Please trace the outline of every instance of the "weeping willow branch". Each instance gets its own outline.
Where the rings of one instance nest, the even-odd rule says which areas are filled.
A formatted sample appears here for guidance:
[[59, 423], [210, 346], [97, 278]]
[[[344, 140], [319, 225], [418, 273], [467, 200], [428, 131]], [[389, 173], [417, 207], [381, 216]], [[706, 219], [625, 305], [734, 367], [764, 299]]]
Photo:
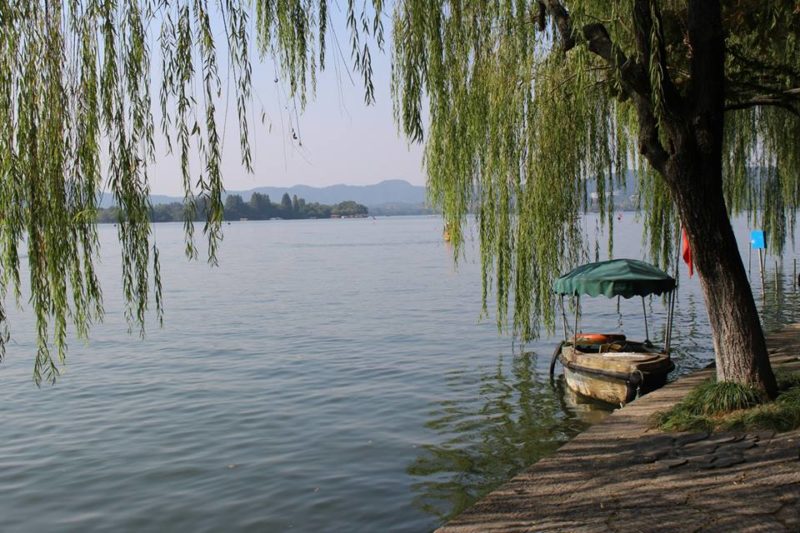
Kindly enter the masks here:
[[[656, 111], [664, 106], [655, 104], [668, 97], [672, 100], [677, 99], [677, 93], [666, 70], [663, 40], [659, 32], [655, 32], [656, 47], [651, 47], [650, 36], [653, 31], [653, 20], [649, 1], [637, 0], [633, 12], [637, 48], [641, 59], [636, 61], [627, 58], [623, 51], [614, 44], [605, 26], [601, 23], [586, 24], [582, 29], [588, 50], [599, 56], [612, 68], [618, 72], [622, 90], [620, 98], [633, 97], [639, 118], [640, 130], [639, 136], [641, 153], [646, 156], [655, 169], [663, 170], [668, 156], [660, 143], [658, 127], [659, 118]], [[563, 6], [557, 1], [551, 1], [546, 4], [551, 15], [556, 21], [565, 51], [575, 46], [571, 17]], [[661, 52], [652, 64], [662, 73], [657, 85], [649, 81], [641, 60], [649, 60], [653, 50], [657, 50]], [[655, 94], [652, 87], [658, 87], [659, 91]]]
[[731, 111], [755, 107], [772, 106], [781, 108], [789, 112], [798, 117], [800, 117], [800, 112], [796, 106], [797, 104], [793, 101], [767, 96], [760, 96], [744, 101], [728, 103], [724, 108], [725, 111]]
[[[485, 305], [492, 291], [496, 295], [498, 324], [528, 338], [553, 325], [552, 276], [589, 255], [579, 224], [580, 214], [595, 208], [608, 228], [614, 221], [610, 191], [635, 172], [651, 256], [662, 264], [668, 261], [676, 214], [672, 199], [678, 174], [669, 172], [681, 139], [723, 139], [724, 190], [727, 209], [760, 218], [776, 251], [794, 227], [794, 211], [800, 203], [800, 119], [782, 101], [796, 110], [800, 49], [796, 7], [789, 1], [707, 3], [700, 0], [536, 0], [512, 2], [398, 1], [394, 3], [391, 82], [395, 118], [410, 141], [425, 142], [424, 160], [431, 199], [442, 207], [458, 257], [468, 213], [477, 212]], [[38, 342], [34, 379], [53, 382], [65, 361], [68, 326], [85, 338], [92, 323], [102, 318], [102, 293], [94, 268], [99, 246], [94, 220], [100, 192], [110, 192], [122, 208], [118, 225], [126, 316], [141, 332], [151, 303], [159, 320], [163, 312], [158, 253], [148, 221], [150, 178], [162, 144], [180, 160], [184, 197], [187, 256], [197, 257], [193, 222], [197, 200], [205, 201], [208, 260], [214, 264], [222, 234], [222, 140], [219, 130], [222, 72], [228, 71], [236, 103], [242, 168], [252, 167], [248, 113], [252, 89], [252, 50], [273, 60], [292, 97], [303, 107], [314, 92], [334, 21], [329, 0], [129, 0], [68, 0], [64, 2], [0, 0], [0, 273], [0, 356], [6, 340], [5, 297], [21, 302], [21, 271], [29, 271]], [[371, 45], [383, 46], [382, 0], [342, 5], [353, 70], [361, 76], [367, 103], [374, 101]], [[712, 8], [723, 11], [709, 40], [701, 13]], [[710, 131], [704, 117], [727, 110], [724, 132]], [[713, 87], [704, 80], [717, 78], [721, 68], [726, 82]], [[153, 80], [153, 64], [160, 65], [161, 80]], [[160, 108], [158, 135], [152, 106]], [[153, 103], [152, 87], [158, 87], [158, 104]]]
[[[757, 96], [711, 95], [696, 67], [707, 52], [699, 25], [694, 39], [688, 39], [689, 16], [685, 0], [637, 0], [633, 2], [546, 0], [500, 4], [397, 2], [394, 15], [393, 88], [396, 118], [409, 139], [425, 142], [425, 161], [432, 201], [442, 207], [457, 259], [467, 213], [476, 212], [480, 239], [484, 306], [494, 293], [498, 325], [507, 327], [513, 305], [513, 329], [523, 337], [535, 335], [540, 326], [552, 326], [551, 278], [588, 255], [577, 220], [587, 209], [598, 209], [605, 224], [614, 224], [607, 192], [631, 171], [638, 175], [638, 191], [651, 258], [664, 265], [671, 260], [677, 213], [672, 197], [681, 175], [670, 170], [677, 148], [674, 143], [698, 131], [688, 101], [733, 106]], [[779, 126], [797, 132], [798, 120], [781, 108], [734, 110], [724, 132], [727, 150], [725, 194], [731, 212], [746, 211], [769, 218], [768, 230], [780, 244], [793, 223], [787, 214], [798, 204], [798, 136], [778, 133]], [[781, 2], [753, 5], [725, 4], [724, 13], [729, 46], [748, 50], [764, 64], [796, 65], [800, 57], [794, 11]], [[738, 80], [755, 80], [739, 67], [730, 70]], [[781, 39], [765, 39], [765, 27], [769, 24]], [[767, 169], [763, 178], [756, 178], [755, 167]], [[596, 192], [597, 204], [589, 201], [589, 191]], [[742, 64], [733, 55], [721, 61]]]
[[[162, 145], [179, 157], [184, 194], [186, 247], [188, 257], [197, 257], [193, 224], [198, 200], [205, 202], [207, 218], [203, 226], [210, 263], [215, 263], [222, 234], [223, 191], [220, 99], [224, 98], [220, 72], [227, 68], [235, 98], [239, 132], [240, 160], [245, 171], [252, 171], [250, 110], [252, 87], [251, 4], [237, 0], [67, 0], [63, 2], [0, 0], [0, 255], [0, 359], [8, 336], [5, 303], [10, 292], [18, 305], [27, 297], [35, 316], [37, 343], [34, 382], [54, 382], [66, 360], [68, 329], [71, 324], [79, 338], [87, 337], [91, 324], [103, 318], [102, 293], [94, 265], [100, 251], [95, 222], [100, 194], [109, 192], [121, 210], [117, 226], [121, 252], [122, 287], [129, 326], [144, 334], [147, 311], [153, 304], [158, 322], [164, 317], [159, 257], [149, 222], [151, 169]], [[259, 57], [273, 57], [289, 86], [290, 96], [303, 102], [314, 91], [316, 70], [322, 67], [329, 12], [326, 1], [254, 1]], [[368, 102], [374, 98], [369, 41], [382, 45], [381, 0], [368, 4], [348, 3], [346, 9], [354, 69], [362, 75]], [[20, 274], [30, 272], [30, 295], [22, 295]], [[153, 108], [156, 104], [161, 114], [157, 136]], [[161, 80], [154, 79], [153, 63], [160, 66]], [[151, 88], [158, 87], [158, 103], [154, 104]]]

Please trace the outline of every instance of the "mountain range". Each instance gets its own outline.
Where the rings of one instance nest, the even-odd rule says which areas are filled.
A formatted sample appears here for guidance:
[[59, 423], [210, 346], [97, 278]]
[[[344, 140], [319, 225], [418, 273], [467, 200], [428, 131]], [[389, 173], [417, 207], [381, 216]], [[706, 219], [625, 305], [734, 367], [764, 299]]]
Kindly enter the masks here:
[[[389, 205], [403, 205], [420, 207], [426, 203], [426, 188], [422, 186], [415, 186], [403, 180], [385, 180], [373, 185], [335, 185], [324, 187], [315, 187], [304, 185], [297, 185], [290, 187], [262, 187], [241, 191], [227, 191], [224, 195], [240, 195], [246, 203], [254, 192], [269, 195], [272, 202], [279, 203], [284, 193], [304, 199], [309, 203], [316, 202], [330, 205], [351, 200], [371, 208]], [[183, 201], [182, 197], [159, 195], [151, 195], [150, 200], [153, 205], [164, 204]], [[103, 194], [100, 203], [100, 207], [109, 207], [114, 204], [111, 194]]]
[[[302, 198], [308, 203], [316, 202], [328, 205], [332, 205], [345, 201], [351, 200], [368, 207], [371, 214], [414, 214], [433, 213], [434, 211], [427, 207], [426, 187], [413, 185], [404, 180], [392, 179], [369, 185], [349, 185], [341, 184], [323, 187], [316, 187], [305, 185], [297, 185], [289, 187], [278, 187], [266, 186], [240, 191], [231, 190], [224, 193], [224, 197], [231, 195], [239, 195], [247, 203], [254, 192], [269, 195], [271, 202], [279, 203], [283, 194], [288, 193], [290, 197], [295, 196]], [[629, 170], [626, 173], [625, 185], [612, 192], [615, 197], [619, 196], [619, 201], [626, 205], [628, 196], [635, 193], [637, 189], [637, 181], [633, 172]], [[150, 195], [152, 205], [166, 204], [183, 201], [182, 196]], [[99, 207], [107, 208], [113, 205], [113, 197], [109, 194], [102, 194]], [[593, 195], [596, 191], [594, 184], [590, 184], [587, 192]]]

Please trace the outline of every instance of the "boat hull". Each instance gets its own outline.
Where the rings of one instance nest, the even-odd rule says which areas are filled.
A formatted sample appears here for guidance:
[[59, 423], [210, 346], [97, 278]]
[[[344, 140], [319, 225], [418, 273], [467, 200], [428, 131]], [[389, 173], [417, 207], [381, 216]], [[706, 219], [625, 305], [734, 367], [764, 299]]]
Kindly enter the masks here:
[[664, 385], [668, 375], [675, 366], [667, 355], [638, 344], [630, 347], [638, 351], [612, 352], [588, 352], [569, 345], [563, 346], [558, 357], [564, 369], [565, 382], [570, 389], [582, 395], [616, 405], [623, 405], [635, 399], [638, 395], [647, 393]]

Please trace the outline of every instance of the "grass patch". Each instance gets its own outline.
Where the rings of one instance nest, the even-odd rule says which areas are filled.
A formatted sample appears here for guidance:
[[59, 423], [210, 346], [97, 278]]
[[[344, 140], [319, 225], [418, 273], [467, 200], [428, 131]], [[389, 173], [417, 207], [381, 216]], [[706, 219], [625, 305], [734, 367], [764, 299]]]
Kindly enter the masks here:
[[800, 386], [800, 372], [789, 372], [784, 370], [782, 371], [777, 371], [775, 375], [779, 390], [783, 391], [795, 388]]
[[780, 395], [773, 401], [768, 401], [757, 389], [729, 382], [717, 382], [713, 379], [707, 380], [693, 390], [680, 402], [667, 411], [658, 413], [654, 416], [653, 425], [664, 431], [698, 431], [767, 429], [778, 431], [787, 431], [800, 427], [800, 373], [777, 372], [776, 376]]

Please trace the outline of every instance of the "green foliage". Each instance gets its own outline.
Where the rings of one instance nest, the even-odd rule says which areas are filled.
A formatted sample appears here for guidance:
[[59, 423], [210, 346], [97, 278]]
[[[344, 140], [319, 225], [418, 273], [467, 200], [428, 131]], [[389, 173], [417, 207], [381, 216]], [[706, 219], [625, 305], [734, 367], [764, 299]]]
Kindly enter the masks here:
[[[255, 29], [259, 49], [262, 53], [276, 58], [284, 78], [288, 80], [292, 94], [298, 94], [302, 105], [306, 103], [307, 76], [311, 76], [311, 87], [316, 85], [316, 70], [325, 68], [326, 61], [326, 47], [331, 20], [328, 0], [253, 0], [256, 17]], [[365, 103], [374, 102], [374, 91], [369, 41], [373, 40], [379, 47], [383, 47], [384, 33], [382, 18], [383, 0], [357, 3], [353, 0], [347, 0], [344, 4], [347, 30], [349, 34], [350, 53], [355, 71], [361, 75], [365, 88]], [[335, 53], [342, 54], [341, 43], [335, 42]], [[227, 3], [238, 5], [244, 2], [228, 0]]]
[[783, 373], [776, 374], [778, 382], [779, 394], [775, 401], [766, 401], [763, 395], [756, 389], [733, 383], [708, 380], [693, 390], [680, 402], [667, 411], [655, 414], [654, 425], [665, 431], [734, 430], [769, 429], [780, 431], [787, 431], [800, 427], [800, 373]]
[[694, 414], [709, 415], [715, 415], [755, 406], [764, 401], [763, 395], [758, 390], [739, 384], [727, 382], [718, 382], [710, 380], [695, 389], [681, 402], [682, 406]]
[[[542, 325], [552, 331], [555, 306], [550, 288], [553, 277], [589, 258], [577, 218], [592, 207], [587, 195], [596, 190], [601, 218], [611, 230], [613, 205], [606, 195], [632, 166], [639, 178], [639, 198], [650, 256], [664, 267], [673, 257], [677, 216], [668, 185], [640, 154], [640, 126], [635, 99], [625, 92], [620, 76], [624, 66], [592, 54], [583, 28], [601, 22], [617, 52], [645, 67], [650, 89], [648, 109], [660, 128], [666, 112], [665, 103], [672, 89], [682, 98], [691, 92], [686, 2], [674, 0], [644, 2], [649, 8], [648, 56], [642, 56], [635, 32], [634, 6], [643, 2], [580, 0], [562, 2], [570, 16], [572, 33], [565, 37], [550, 9], [556, 2], [423, 2], [399, 0], [393, 17], [393, 88], [396, 118], [409, 139], [425, 142], [425, 160], [432, 203], [441, 208], [458, 259], [464, 238], [462, 227], [468, 213], [477, 212], [483, 272], [484, 303], [491, 289], [496, 293], [498, 326], [505, 326], [509, 306], [513, 305], [513, 330], [525, 339], [537, 335]], [[795, 103], [780, 107], [772, 103], [795, 98], [784, 91], [800, 91], [800, 15], [791, 1], [723, 2], [723, 22], [728, 34], [729, 110], [725, 136], [725, 194], [731, 212], [747, 211], [762, 221], [776, 250], [780, 250], [800, 197], [800, 126]], [[764, 94], [763, 105], [751, 104]], [[659, 130], [662, 144], [666, 133]]]
[[778, 431], [790, 431], [800, 427], [800, 398], [795, 394], [792, 401], [783, 401], [771, 404], [762, 405], [750, 410], [735, 413], [726, 418], [720, 426], [721, 429], [741, 431], [755, 429], [764, 429]]
[[800, 388], [800, 372], [796, 372], [776, 371], [775, 374], [777, 383], [780, 390], [785, 390], [796, 387]]
[[[331, 206], [317, 203], [308, 203], [303, 199], [296, 196], [290, 201], [288, 194], [284, 194], [281, 204], [275, 204], [269, 203], [269, 196], [253, 193], [250, 203], [245, 204], [239, 195], [229, 195], [226, 201], [225, 214], [225, 220], [238, 220], [244, 218], [255, 220], [267, 220], [274, 217], [288, 219], [328, 218], [332, 216], [365, 216], [369, 213], [366, 206], [349, 201]], [[253, 197], [257, 198], [254, 202]]]
[[[162, 316], [158, 256], [148, 223], [150, 167], [157, 153], [153, 105], [160, 106], [160, 131], [181, 161], [187, 255], [195, 258], [194, 223], [202, 204], [210, 263], [215, 263], [223, 216], [220, 132], [221, 67], [225, 69], [235, 97], [242, 167], [250, 169], [251, 30], [259, 54], [272, 57], [301, 109], [316, 86], [316, 71], [325, 65], [329, 33], [335, 37], [328, 0], [219, 0], [69, 0], [64, 2], [0, 0], [0, 246], [0, 327], [5, 329], [4, 296], [10, 290], [19, 302], [21, 256], [26, 245], [38, 341], [34, 379], [54, 381], [65, 356], [67, 324], [71, 321], [80, 337], [102, 316], [102, 293], [95, 275], [97, 196], [104, 187], [110, 189], [121, 212], [118, 227], [127, 318], [141, 330], [152, 292], [158, 317]], [[683, 97], [692, 91], [684, 0], [647, 1], [648, 34], [637, 42], [635, 8], [644, 1], [578, 0], [563, 2], [571, 21], [565, 33], [554, 1], [467, 2], [399, 0], [394, 4], [392, 85], [397, 119], [408, 139], [425, 142], [425, 161], [433, 203], [441, 208], [458, 258], [466, 214], [478, 213], [484, 295], [496, 291], [498, 325], [504, 326], [513, 301], [513, 330], [526, 339], [555, 324], [551, 278], [588, 256], [577, 220], [590, 206], [589, 194], [596, 190], [603, 221], [614, 224], [609, 192], [631, 166], [640, 178], [640, 198], [651, 255], [663, 265], [669, 261], [676, 216], [668, 189], [640, 155], [638, 108], [623, 80], [629, 62], [645, 67], [649, 107], [659, 126], [669, 121], [671, 89]], [[780, 249], [800, 199], [800, 129], [796, 108], [800, 85], [800, 11], [788, 0], [724, 2], [728, 118], [725, 133], [725, 191], [729, 209], [761, 216], [773, 248]], [[384, 0], [358, 3], [348, 0], [343, 7], [350, 58], [364, 85], [367, 104], [374, 99], [370, 42], [383, 46]], [[584, 28], [602, 21], [616, 54], [632, 61], [606, 61], [590, 51]], [[0, 329], [0, 351], [9, 332]], [[158, 104], [154, 103], [151, 87], [158, 87]], [[153, 80], [154, 63], [162, 79]]]
[[[238, 220], [242, 219], [257, 220], [268, 220], [272, 218], [293, 219], [313, 219], [337, 217], [364, 217], [368, 215], [368, 207], [352, 201], [346, 201], [332, 206], [315, 202], [308, 203], [303, 199], [295, 196], [288, 208], [283, 204], [272, 204], [267, 196], [254, 191], [249, 202], [245, 203], [240, 195], [230, 195], [226, 198], [223, 216], [224, 220]], [[154, 222], [171, 222], [185, 220], [186, 214], [183, 204], [175, 202], [149, 207], [149, 221]], [[97, 222], [108, 223], [117, 223], [125, 218], [124, 212], [119, 208], [115, 206], [105, 209], [99, 208]], [[195, 221], [205, 219], [207, 207], [204, 199], [196, 200]]]
[[610, 225], [614, 223], [606, 192], [613, 189], [613, 176], [624, 176], [629, 161], [638, 159], [629, 146], [630, 120], [626, 106], [618, 104], [601, 82], [608, 73], [582, 48], [565, 55], [553, 44], [554, 36], [549, 30], [539, 31], [532, 25], [538, 14], [538, 3], [454, 4], [452, 10], [442, 10], [436, 5], [405, 1], [397, 4], [394, 21], [395, 69], [393, 79], [397, 117], [410, 139], [423, 139], [423, 105], [428, 99], [429, 125], [425, 155], [432, 203], [442, 208], [457, 258], [463, 240], [462, 225], [474, 202], [479, 222], [485, 298], [493, 280], [496, 292], [498, 325], [504, 325], [509, 301], [514, 301], [514, 330], [525, 338], [535, 335], [543, 318], [545, 326], [553, 326], [553, 298], [549, 284], [555, 274], [587, 257], [578, 223], [580, 214], [589, 208], [588, 194], [590, 186], [597, 188], [601, 217]]
[[[160, 110], [160, 132], [180, 160], [185, 199], [183, 206], [187, 255], [195, 258], [194, 222], [202, 213], [210, 263], [215, 263], [223, 219], [220, 124], [223, 68], [235, 99], [240, 137], [241, 164], [250, 171], [251, 32], [255, 34], [261, 56], [275, 56], [293, 97], [304, 103], [309, 86], [313, 91], [315, 68], [323, 66], [329, 14], [326, 1], [255, 0], [255, 31], [249, 3], [238, 0], [64, 0], [0, 0], [0, 193], [0, 359], [8, 336], [4, 305], [8, 291], [20, 303], [20, 269], [30, 270], [30, 305], [35, 315], [38, 344], [33, 380], [54, 382], [66, 358], [67, 325], [71, 322], [79, 337], [86, 337], [91, 323], [103, 317], [102, 294], [93, 266], [99, 252], [95, 223], [100, 192], [109, 189], [119, 209], [116, 222], [121, 245], [123, 290], [129, 324], [144, 333], [144, 314], [153, 301], [160, 320], [162, 307], [158, 254], [150, 228], [149, 182], [158, 144], [154, 106]], [[382, 44], [381, 0], [374, 0], [374, 6], [346, 4], [353, 64], [364, 80], [367, 101], [373, 100], [369, 40]], [[150, 90], [158, 90], [157, 104]]]
[[358, 217], [363, 217], [368, 215], [368, 210], [366, 206], [357, 203], [353, 201], [345, 201], [333, 206], [331, 212], [331, 216]]
[[283, 212], [287, 213], [291, 213], [292, 209], [292, 204], [291, 199], [288, 193], [284, 193], [282, 197], [280, 206]]

